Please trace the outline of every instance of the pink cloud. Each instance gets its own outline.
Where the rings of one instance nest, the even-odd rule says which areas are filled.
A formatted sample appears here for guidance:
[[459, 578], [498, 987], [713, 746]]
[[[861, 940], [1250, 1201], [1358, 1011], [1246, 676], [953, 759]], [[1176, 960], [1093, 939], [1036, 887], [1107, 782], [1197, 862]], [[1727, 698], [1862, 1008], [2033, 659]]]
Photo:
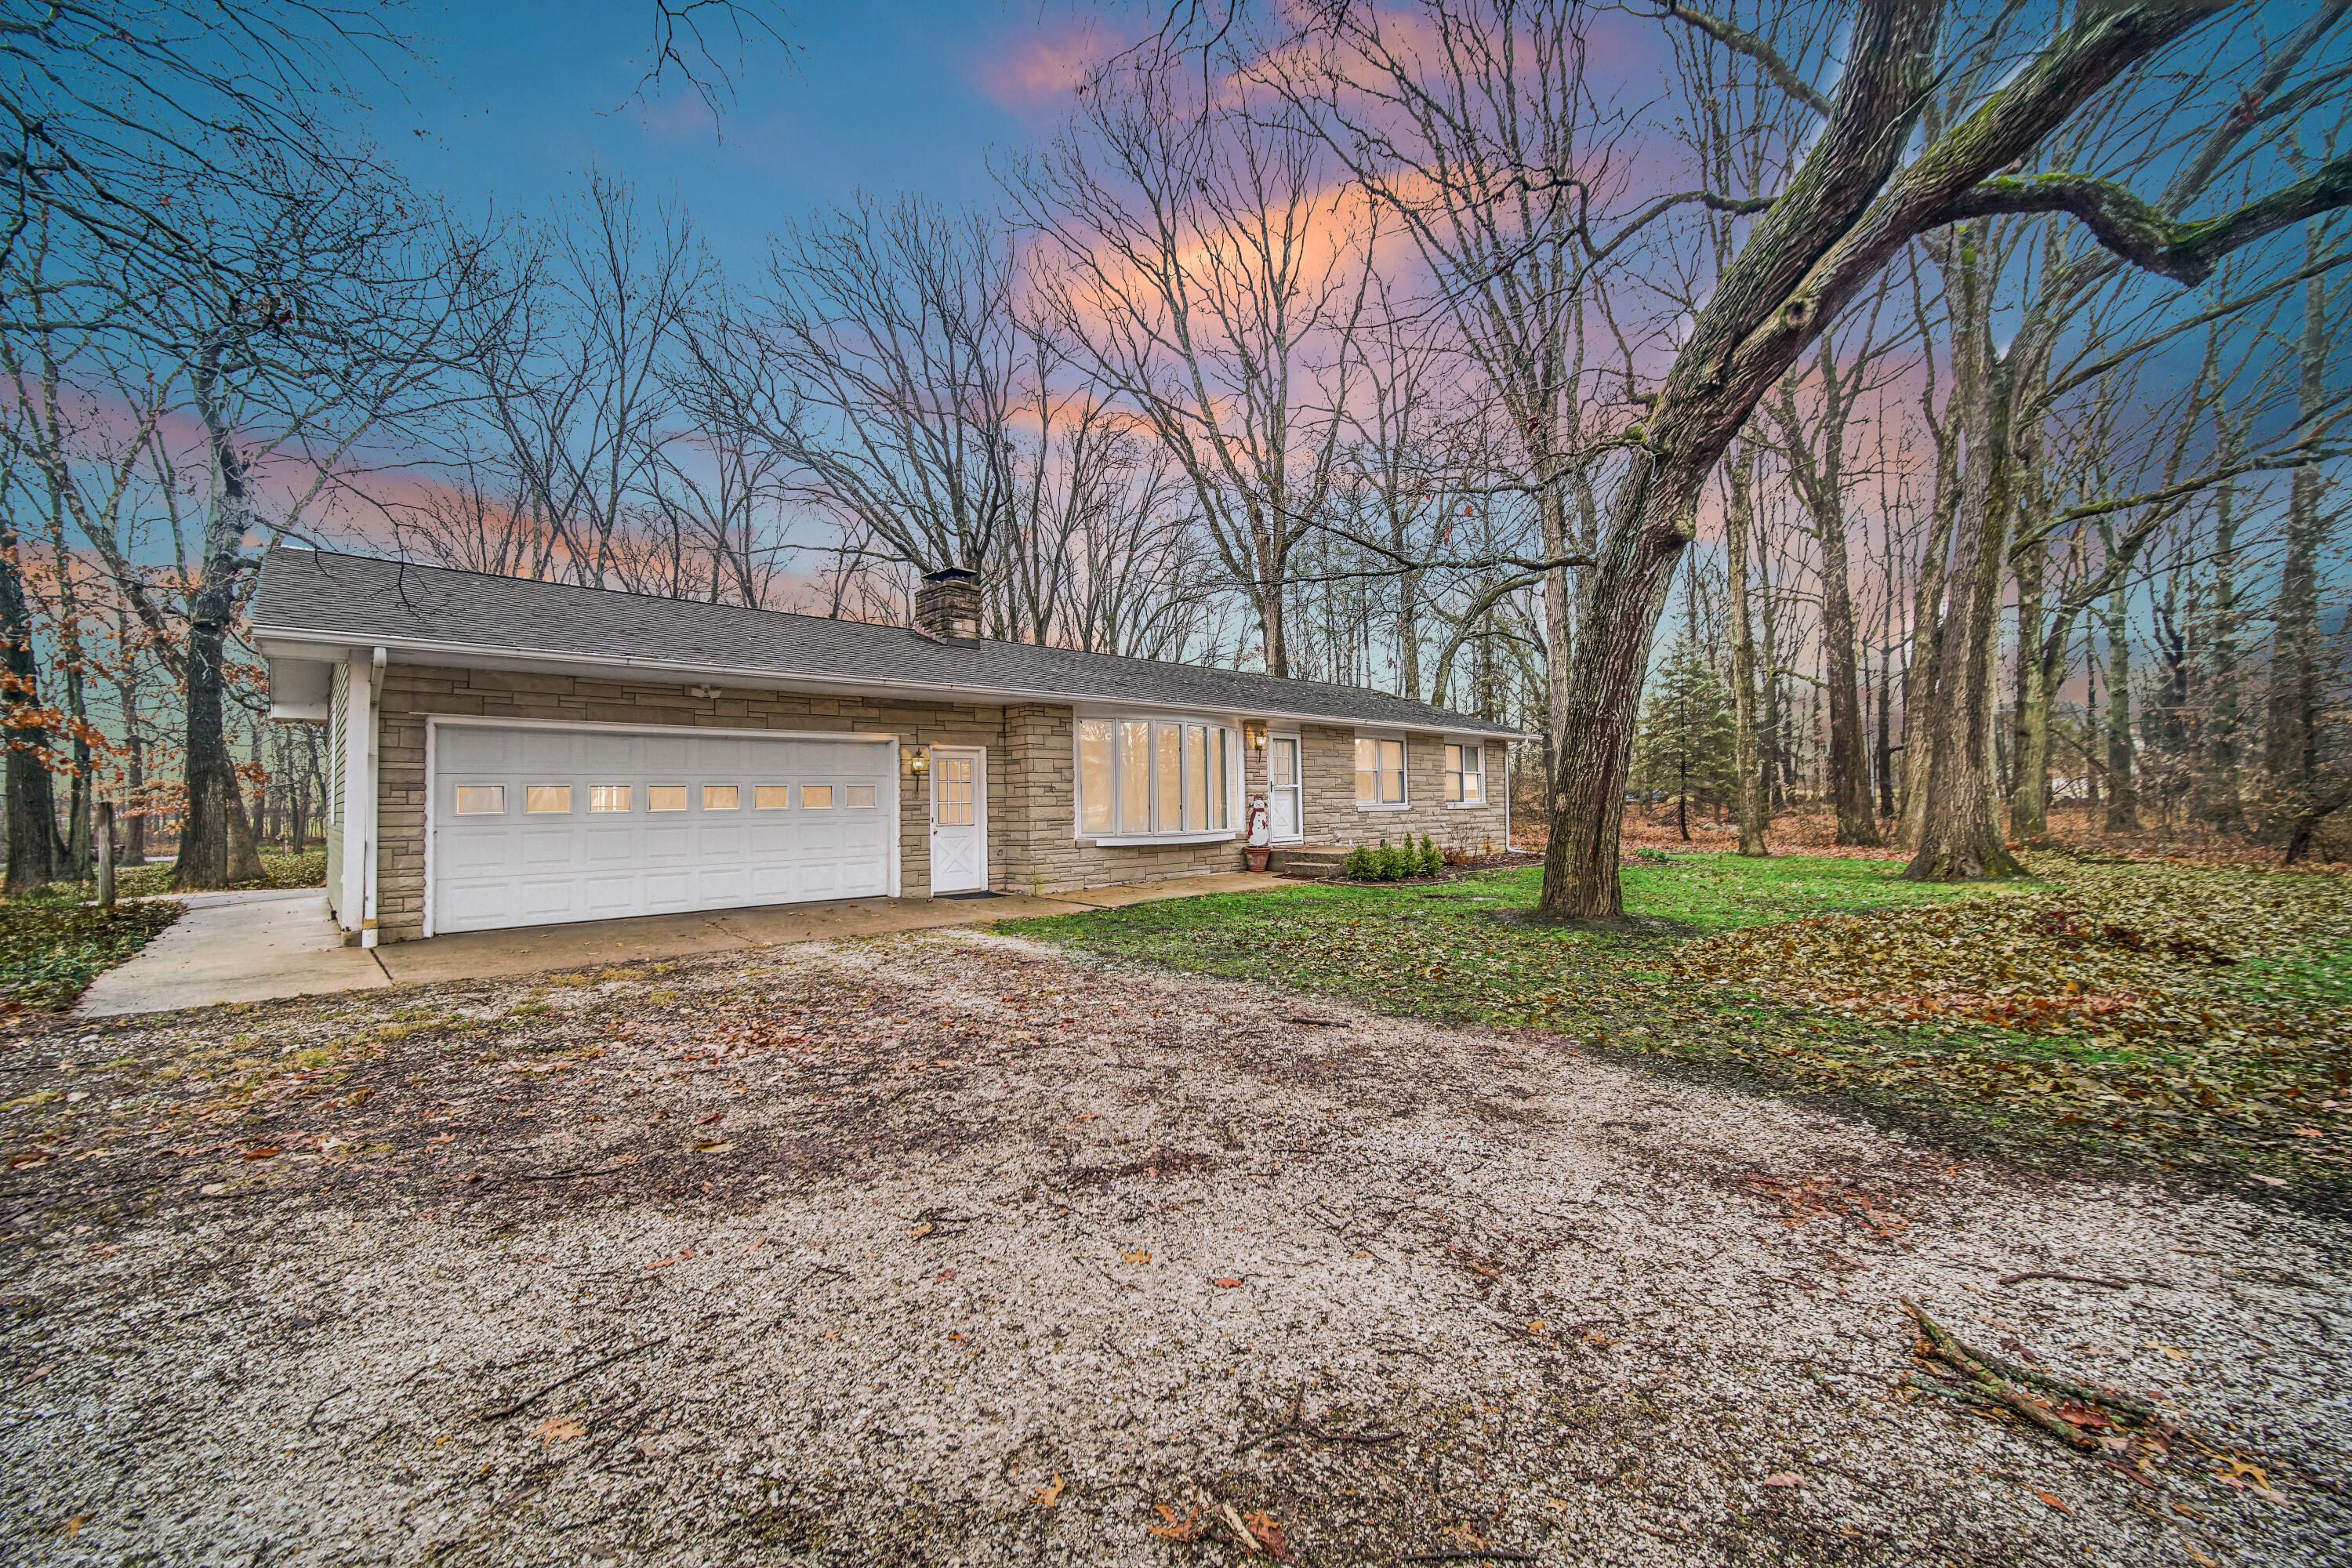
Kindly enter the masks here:
[[1110, 46], [1090, 20], [1057, 22], [1001, 40], [973, 63], [971, 73], [980, 88], [997, 103], [1018, 113], [1059, 107], [1083, 80], [1088, 68], [1099, 60]]

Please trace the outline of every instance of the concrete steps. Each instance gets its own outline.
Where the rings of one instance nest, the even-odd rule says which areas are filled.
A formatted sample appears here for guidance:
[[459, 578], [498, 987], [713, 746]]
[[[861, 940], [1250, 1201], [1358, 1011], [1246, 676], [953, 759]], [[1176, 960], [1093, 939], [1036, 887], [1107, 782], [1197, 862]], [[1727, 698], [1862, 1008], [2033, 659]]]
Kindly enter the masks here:
[[1268, 870], [1281, 875], [1316, 879], [1337, 879], [1341, 873], [1349, 849], [1344, 847], [1298, 845], [1274, 847], [1269, 857]]

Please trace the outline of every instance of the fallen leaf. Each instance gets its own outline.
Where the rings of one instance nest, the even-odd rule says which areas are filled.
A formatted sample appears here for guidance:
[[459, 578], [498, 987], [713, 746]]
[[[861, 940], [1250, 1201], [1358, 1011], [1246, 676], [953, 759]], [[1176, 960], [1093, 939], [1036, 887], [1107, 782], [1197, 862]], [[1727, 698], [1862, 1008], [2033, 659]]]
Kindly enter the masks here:
[[1056, 1471], [1050, 1484], [1034, 1494], [1033, 1500], [1044, 1508], [1052, 1509], [1057, 1505], [1066, 1488], [1066, 1484], [1061, 1475]]
[[204, 1184], [198, 1189], [200, 1195], [215, 1196], [224, 1194], [227, 1190], [226, 1184], [220, 1183]]
[[242, 1157], [248, 1160], [258, 1160], [271, 1158], [281, 1152], [280, 1146], [265, 1145], [243, 1151]]
[[1166, 1504], [1155, 1504], [1155, 1509], [1167, 1522], [1161, 1525], [1147, 1526], [1147, 1532], [1154, 1536], [1181, 1542], [1192, 1542], [1207, 1527], [1200, 1521], [1198, 1508], [1192, 1510], [1180, 1521], [1172, 1508]]
[[7, 1166], [11, 1169], [21, 1169], [37, 1166], [47, 1163], [50, 1156], [41, 1153], [22, 1153], [10, 1157]]
[[725, 1113], [723, 1108], [698, 1120], [697, 1125], [708, 1125], [715, 1123], [721, 1120]]
[[935, 1282], [947, 1282], [954, 1280], [957, 1277], [957, 1270], [951, 1267], [940, 1271], [936, 1278]]
[[1122, 1262], [1133, 1265], [1149, 1264], [1151, 1260], [1152, 1253], [1143, 1250], [1129, 1250], [1120, 1253]]
[[1264, 1510], [1244, 1515], [1244, 1521], [1250, 1533], [1264, 1551], [1277, 1561], [1287, 1562], [1292, 1560], [1292, 1552], [1278, 1522]]
[[909, 1230], [909, 1236], [913, 1238], [919, 1238], [931, 1233], [936, 1227], [931, 1222], [926, 1222]]
[[693, 1257], [692, 1248], [685, 1248], [674, 1256], [655, 1260], [644, 1266], [646, 1270], [657, 1269]]
[[543, 1449], [558, 1442], [579, 1437], [584, 1435], [586, 1428], [583, 1421], [577, 1416], [550, 1417], [530, 1434], [541, 1438]]
[[2048, 1506], [2063, 1513], [2071, 1514], [2072, 1510], [2063, 1500], [2050, 1492], [2033, 1488], [2035, 1495]]
[[1796, 1473], [1784, 1471], [1775, 1473], [1765, 1478], [1762, 1484], [1769, 1487], [1788, 1488], [1800, 1487], [1802, 1483], [1802, 1478]]
[[1547, 1328], [1546, 1320], [1531, 1320], [1528, 1326], [1528, 1332], [1532, 1335], [1539, 1335], [1545, 1332]]
[[77, 1537], [79, 1531], [93, 1515], [85, 1513], [69, 1518], [58, 1527], [58, 1531], [64, 1534], [69, 1540]]
[[693, 1146], [695, 1152], [701, 1153], [713, 1153], [726, 1151], [733, 1146], [732, 1141], [720, 1139], [698, 1140]]
[[1244, 1284], [1244, 1280], [1238, 1278], [1226, 1277], [1214, 1279], [1213, 1284], [1220, 1289], [1229, 1289], [1239, 1288]]

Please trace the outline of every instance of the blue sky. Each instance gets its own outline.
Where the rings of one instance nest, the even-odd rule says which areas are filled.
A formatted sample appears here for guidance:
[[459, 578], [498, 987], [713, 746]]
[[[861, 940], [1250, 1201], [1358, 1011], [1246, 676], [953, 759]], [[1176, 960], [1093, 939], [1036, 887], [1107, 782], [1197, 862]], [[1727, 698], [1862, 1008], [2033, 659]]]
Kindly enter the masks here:
[[429, 61], [404, 77], [401, 94], [376, 90], [375, 133], [417, 183], [469, 208], [488, 200], [509, 214], [539, 212], [593, 166], [636, 183], [643, 195], [681, 198], [723, 261], [746, 257], [782, 219], [865, 188], [993, 203], [989, 156], [1051, 132], [1089, 39], [1089, 19], [1074, 8], [1009, 0], [794, 6], [784, 31], [802, 48], [794, 60], [772, 43], [752, 45], [738, 78], [738, 97], [718, 130], [689, 91], [670, 90], [650, 105], [632, 100], [650, 49], [650, 7], [639, 0], [488, 0], [479, 5], [422, 5], [409, 15]]

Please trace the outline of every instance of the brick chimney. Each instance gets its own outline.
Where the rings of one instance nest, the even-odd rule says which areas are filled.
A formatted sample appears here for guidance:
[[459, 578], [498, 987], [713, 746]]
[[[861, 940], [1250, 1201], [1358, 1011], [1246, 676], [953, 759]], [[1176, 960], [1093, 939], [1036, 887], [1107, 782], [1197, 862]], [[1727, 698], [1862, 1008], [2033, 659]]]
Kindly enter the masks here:
[[948, 567], [925, 574], [915, 597], [915, 621], [918, 627], [936, 637], [971, 639], [980, 638], [981, 595], [977, 574], [965, 568]]

